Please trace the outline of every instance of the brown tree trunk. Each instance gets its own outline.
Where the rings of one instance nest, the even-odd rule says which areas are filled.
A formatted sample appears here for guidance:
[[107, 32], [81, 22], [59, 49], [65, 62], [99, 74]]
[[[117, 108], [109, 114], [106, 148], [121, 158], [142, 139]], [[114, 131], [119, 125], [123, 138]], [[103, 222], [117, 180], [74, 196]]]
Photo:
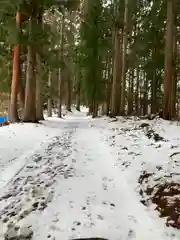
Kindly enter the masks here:
[[143, 76], [144, 81], [143, 96], [143, 115], [146, 115], [148, 112], [148, 102], [147, 104], [148, 96], [148, 86], [146, 74], [144, 71], [144, 78]]
[[95, 97], [94, 100], [92, 102], [92, 118], [96, 118], [98, 114], [98, 104], [96, 102]]
[[43, 108], [41, 96], [41, 61], [40, 56], [37, 52], [36, 57], [36, 117], [38, 121], [40, 120], [44, 120], [43, 112]]
[[77, 84], [76, 100], [76, 110], [79, 111], [80, 111], [80, 107], [81, 97], [81, 84], [79, 78]]
[[120, 30], [118, 29], [116, 29], [114, 33], [115, 34], [114, 39], [114, 48], [113, 73], [112, 90], [111, 108], [111, 113], [114, 117], [115, 116], [119, 115], [120, 101], [121, 83], [121, 49], [122, 43], [120, 42], [119, 33]]
[[137, 66], [136, 75], [137, 75], [136, 80], [136, 85], [135, 100], [135, 109], [136, 115], [140, 115], [139, 108], [140, 110], [140, 101], [139, 86], [139, 76], [140, 74], [139, 69], [139, 65]]
[[176, 30], [177, 22], [176, 10], [177, 4], [176, 6], [176, 1], [174, 0], [173, 5], [173, 54], [172, 71], [172, 75], [173, 73], [172, 80], [172, 84], [171, 86], [172, 88], [170, 101], [170, 105], [171, 119], [175, 119], [176, 117], [176, 103], [177, 85], [177, 72], [176, 68], [177, 60], [177, 28]]
[[[18, 122], [19, 120], [18, 113], [18, 109], [17, 104], [18, 94], [20, 83], [20, 54], [21, 48], [19, 43], [15, 48], [14, 50], [13, 67], [12, 81], [11, 88], [10, 106], [9, 107], [8, 120], [11, 122]], [[22, 22], [22, 17], [21, 13], [18, 12], [16, 16], [17, 29], [19, 30], [19, 34], [20, 34]]]
[[[58, 117], [61, 118], [62, 116], [62, 87], [63, 83], [62, 80], [63, 82], [62, 66], [59, 70], [58, 77]], [[64, 13], [63, 11], [61, 26], [61, 37], [60, 44], [61, 42], [60, 53], [60, 59], [62, 63], [64, 60], [63, 56], [64, 48], [64, 20], [65, 18]]]
[[50, 70], [48, 78], [48, 83], [49, 93], [47, 107], [47, 113], [48, 117], [52, 117], [52, 73]]
[[58, 117], [61, 118], [62, 118], [62, 69], [59, 69], [58, 80]]
[[28, 46], [28, 50], [27, 65], [27, 77], [26, 84], [25, 101], [25, 105], [23, 117], [23, 121], [26, 122], [37, 122], [36, 113], [36, 76], [35, 71], [36, 59], [36, 55], [32, 46]]
[[22, 52], [21, 55], [21, 60], [20, 58], [21, 63], [20, 68], [21, 66], [21, 74], [20, 78], [19, 91], [19, 97], [21, 110], [25, 109], [24, 108], [25, 100], [25, 86], [26, 78], [26, 74], [27, 58], [26, 60], [27, 54], [24, 52]]
[[157, 99], [157, 88], [156, 73], [156, 69], [157, 68], [153, 69], [153, 73], [152, 84], [151, 101], [152, 101], [151, 106], [151, 112], [154, 114], [158, 112]]
[[109, 116], [111, 103], [111, 99], [112, 85], [112, 78], [111, 74], [112, 60], [111, 58], [108, 58], [107, 67], [107, 87], [106, 102], [106, 115]]
[[19, 91], [19, 96], [22, 110], [24, 108], [25, 100], [25, 89], [22, 83], [23, 82], [20, 82]]
[[134, 69], [132, 69], [132, 70], [129, 74], [129, 86], [128, 90], [129, 88], [128, 95], [128, 115], [131, 115], [133, 112], [133, 105], [134, 89]]
[[127, 54], [128, 36], [128, 25], [129, 5], [129, 0], [125, 0], [125, 6], [124, 23], [123, 40], [123, 46], [122, 63], [122, 75], [121, 82], [122, 80], [121, 95], [121, 109], [120, 111], [123, 116], [125, 113], [126, 95], [125, 97], [126, 89], [126, 74], [127, 66], [126, 68], [127, 62]]
[[172, 118], [170, 110], [170, 102], [172, 91], [173, 72], [173, 26], [174, 22], [173, 15], [173, 0], [168, 0], [167, 3], [167, 22], [166, 33], [165, 52], [165, 68], [164, 87], [164, 106], [163, 117], [164, 119], [168, 119], [170, 120]]
[[71, 108], [72, 94], [72, 82], [70, 78], [72, 77], [68, 76], [67, 89], [68, 90], [67, 93], [68, 93], [67, 96], [67, 111], [71, 112]]

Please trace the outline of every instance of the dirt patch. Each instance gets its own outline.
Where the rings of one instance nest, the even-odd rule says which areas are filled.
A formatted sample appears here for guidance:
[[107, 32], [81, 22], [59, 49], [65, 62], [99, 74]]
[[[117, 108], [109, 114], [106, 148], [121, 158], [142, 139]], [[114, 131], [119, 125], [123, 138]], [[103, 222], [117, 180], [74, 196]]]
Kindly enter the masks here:
[[160, 213], [160, 217], [167, 217], [166, 224], [167, 226], [171, 226], [175, 228], [180, 229], [180, 184], [172, 182], [173, 183], [166, 183], [162, 185], [160, 185], [155, 193], [152, 198], [152, 202], [156, 204], [157, 205], [156, 210], [158, 210]]
[[[180, 229], [180, 184], [175, 182], [170, 182], [170, 180], [172, 176], [167, 176], [161, 177], [157, 179], [154, 179], [155, 185], [151, 186], [150, 185], [150, 180], [151, 182], [153, 176], [155, 176], [155, 173], [151, 173], [144, 171], [143, 172], [139, 178], [140, 189], [139, 194], [140, 194], [142, 198], [141, 203], [146, 206], [148, 207], [150, 203], [152, 203], [156, 205], [155, 211], [156, 209], [160, 214], [158, 215], [162, 218], [166, 218], [166, 225], [169, 227]], [[164, 181], [164, 183], [162, 183], [162, 178]], [[170, 177], [168, 181], [166, 180]]]

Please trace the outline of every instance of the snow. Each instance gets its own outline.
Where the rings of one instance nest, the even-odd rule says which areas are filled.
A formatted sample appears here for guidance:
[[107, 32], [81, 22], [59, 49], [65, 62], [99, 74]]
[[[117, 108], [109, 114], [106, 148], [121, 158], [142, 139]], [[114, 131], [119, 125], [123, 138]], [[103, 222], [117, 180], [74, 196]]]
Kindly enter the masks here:
[[[0, 134], [2, 141], [0, 145], [0, 239], [4, 239], [3, 236], [10, 221], [19, 226], [32, 225], [33, 240], [55, 239], [69, 239], [91, 237], [101, 237], [112, 240], [149, 240], [153, 238], [160, 240], [179, 239], [180, 235], [177, 230], [166, 227], [164, 219], [160, 219], [153, 205], [146, 207], [140, 202], [138, 179], [143, 170], [154, 173], [158, 166], [163, 166], [163, 170], [157, 173], [156, 176], [165, 174], [165, 170], [172, 172], [172, 166], [169, 161], [169, 156], [174, 153], [172, 145], [178, 148], [174, 150], [179, 152], [179, 127], [175, 124], [160, 120], [146, 121], [137, 121], [132, 118], [128, 119], [120, 118], [116, 122], [112, 122], [107, 118], [92, 119], [87, 115], [84, 107], [81, 113], [74, 110], [62, 119], [54, 117], [48, 118], [40, 124], [15, 124], [0, 128]], [[156, 142], [145, 135], [148, 129], [138, 127], [143, 122], [147, 123], [167, 141], [160, 141]], [[154, 177], [152, 177], [151, 181], [153, 185]]]

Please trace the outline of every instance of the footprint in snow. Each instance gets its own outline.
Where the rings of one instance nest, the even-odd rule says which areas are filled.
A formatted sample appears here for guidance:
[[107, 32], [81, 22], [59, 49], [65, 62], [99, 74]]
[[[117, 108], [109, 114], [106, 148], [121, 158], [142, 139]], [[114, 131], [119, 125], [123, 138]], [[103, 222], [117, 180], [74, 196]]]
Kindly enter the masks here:
[[129, 239], [134, 239], [136, 236], [136, 234], [134, 230], [130, 229], [128, 233], [128, 239], [131, 240]]

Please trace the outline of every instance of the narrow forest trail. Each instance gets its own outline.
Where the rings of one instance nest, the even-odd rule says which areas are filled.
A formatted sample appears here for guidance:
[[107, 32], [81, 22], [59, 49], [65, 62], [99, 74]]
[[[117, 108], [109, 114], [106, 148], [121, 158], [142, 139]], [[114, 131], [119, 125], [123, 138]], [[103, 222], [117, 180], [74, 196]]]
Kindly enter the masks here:
[[0, 197], [0, 214], [3, 227], [2, 232], [5, 230], [5, 222], [10, 221], [20, 225], [28, 224], [32, 226], [34, 240], [54, 239], [53, 240], [64, 239], [62, 240], [84, 237], [103, 237], [111, 240], [128, 240], [132, 239], [143, 240], [157, 239], [160, 240], [173, 239], [166, 235], [163, 223], [159, 222], [152, 218], [145, 207], [141, 204], [138, 196], [131, 185], [129, 185], [125, 174], [116, 167], [116, 155], [114, 151], [103, 138], [108, 129], [99, 127], [98, 120], [93, 120], [93, 127], [89, 117], [85, 117], [83, 113], [77, 113], [63, 121], [52, 121], [43, 123], [53, 129], [62, 130], [60, 135], [53, 136], [48, 142], [35, 151], [26, 163], [20, 169], [13, 179], [2, 189]]

